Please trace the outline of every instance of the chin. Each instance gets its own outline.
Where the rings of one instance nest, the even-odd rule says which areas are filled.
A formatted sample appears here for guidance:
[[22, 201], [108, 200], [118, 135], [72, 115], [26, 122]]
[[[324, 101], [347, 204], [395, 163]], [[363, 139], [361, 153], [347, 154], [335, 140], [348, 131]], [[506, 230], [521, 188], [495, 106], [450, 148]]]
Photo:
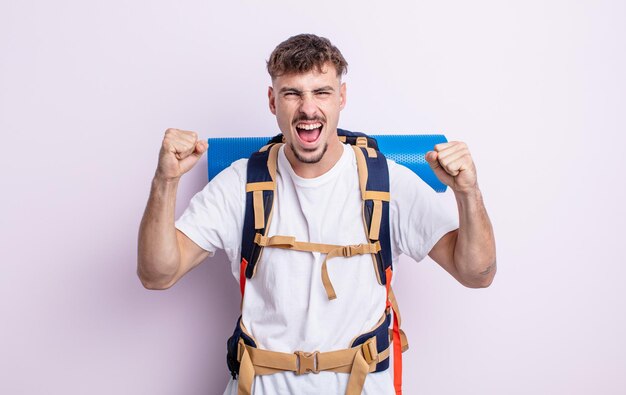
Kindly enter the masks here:
[[303, 163], [311, 164], [318, 163], [322, 159], [326, 152], [328, 148], [328, 144], [327, 143], [311, 151], [305, 151], [296, 149], [292, 143], [291, 145], [291, 149], [295, 156], [297, 160]]

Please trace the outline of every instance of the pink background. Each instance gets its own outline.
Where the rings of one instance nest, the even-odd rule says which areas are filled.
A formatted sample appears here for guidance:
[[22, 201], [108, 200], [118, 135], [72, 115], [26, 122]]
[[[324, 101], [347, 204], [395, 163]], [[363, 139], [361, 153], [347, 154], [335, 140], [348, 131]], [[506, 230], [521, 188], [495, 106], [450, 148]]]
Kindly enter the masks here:
[[[225, 342], [238, 315], [239, 294], [223, 254], [205, 262], [168, 291], [145, 291], [136, 276], [136, 237], [165, 128], [175, 127], [198, 131], [204, 137], [272, 134], [278, 129], [267, 107], [264, 63], [275, 44], [298, 32], [312, 32], [332, 38], [349, 61], [348, 102], [340, 126], [372, 133], [437, 132], [468, 143], [478, 165], [479, 179], [496, 232], [500, 270], [491, 289], [466, 290], [430, 260], [402, 260], [396, 288], [412, 349], [405, 355], [405, 394], [626, 394], [626, 308], [624, 240], [624, 161], [626, 96], [625, 3], [617, 1], [420, 1], [409, 6], [374, 2], [134, 1], [1, 1], [0, 6], [0, 130], [2, 134], [0, 325], [0, 394], [69, 394], [196, 395], [221, 393], [226, 383]], [[192, 195], [206, 183], [205, 158], [181, 183], [177, 208], [180, 215]]]

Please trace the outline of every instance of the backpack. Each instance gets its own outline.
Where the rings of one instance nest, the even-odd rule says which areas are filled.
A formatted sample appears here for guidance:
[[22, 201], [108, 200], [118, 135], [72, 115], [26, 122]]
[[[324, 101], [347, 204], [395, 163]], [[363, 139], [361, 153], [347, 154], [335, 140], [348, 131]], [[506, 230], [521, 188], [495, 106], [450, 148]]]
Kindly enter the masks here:
[[[278, 150], [283, 143], [282, 133], [276, 136], [257, 152], [252, 154], [247, 165], [246, 204], [242, 237], [240, 272], [240, 288], [243, 303], [246, 280], [253, 277], [264, 248], [268, 247], [325, 253], [326, 257], [322, 265], [322, 282], [330, 301], [337, 297], [327, 270], [327, 261], [335, 257], [347, 257], [371, 253], [378, 283], [386, 287], [387, 299], [385, 311], [377, 324], [371, 331], [358, 336], [347, 349], [325, 353], [297, 351], [294, 355], [259, 349], [253, 337], [248, 333], [239, 317], [233, 334], [227, 343], [227, 363], [233, 378], [239, 377], [239, 394], [249, 394], [255, 375], [276, 373], [282, 371], [293, 371], [297, 374], [316, 373], [322, 370], [351, 373], [346, 394], [352, 395], [360, 394], [367, 373], [386, 370], [389, 365], [390, 342], [393, 346], [394, 358], [394, 383], [396, 394], [401, 394], [402, 352], [409, 348], [405, 334], [400, 328], [400, 317], [395, 297], [390, 286], [393, 272], [389, 220], [389, 176], [386, 157], [378, 150], [377, 140], [364, 134], [338, 129], [337, 133], [341, 141], [351, 145], [356, 155], [363, 210], [364, 223], [368, 244], [342, 246], [296, 241], [295, 237], [278, 235], [267, 237], [273, 209]], [[388, 329], [392, 321], [393, 310], [393, 329]]]

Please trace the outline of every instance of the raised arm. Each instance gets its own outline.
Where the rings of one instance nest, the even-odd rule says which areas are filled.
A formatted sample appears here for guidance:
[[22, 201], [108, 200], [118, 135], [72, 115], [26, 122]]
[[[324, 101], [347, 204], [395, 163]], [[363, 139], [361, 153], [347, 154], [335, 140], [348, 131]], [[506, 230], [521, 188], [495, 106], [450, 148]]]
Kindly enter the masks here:
[[206, 141], [199, 141], [196, 133], [175, 129], [168, 129], [165, 134], [160, 151], [158, 165], [153, 179], [149, 199], [140, 226], [138, 240], [138, 248], [137, 273], [144, 287], [151, 289], [165, 289], [170, 287], [175, 283], [186, 273], [205, 259], [209, 254], [197, 245], [181, 232], [176, 229], [174, 224], [176, 196], [179, 181], [182, 175], [191, 169], [207, 149], [208, 145]]
[[478, 187], [475, 166], [466, 144], [461, 142], [451, 142], [436, 145], [434, 151], [427, 153], [426, 159], [439, 179], [453, 190], [457, 202], [459, 214], [459, 229], [447, 234], [438, 241], [428, 255], [439, 264], [462, 284], [469, 287], [476, 288], [486, 287], [491, 284], [496, 272], [496, 260], [495, 239], [491, 223], [484, 205], [481, 192]]

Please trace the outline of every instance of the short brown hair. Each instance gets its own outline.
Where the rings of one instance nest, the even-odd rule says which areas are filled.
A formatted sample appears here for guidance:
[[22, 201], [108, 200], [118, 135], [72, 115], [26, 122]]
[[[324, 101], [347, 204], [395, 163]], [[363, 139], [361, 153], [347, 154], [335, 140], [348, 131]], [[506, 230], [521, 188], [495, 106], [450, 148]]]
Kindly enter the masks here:
[[294, 73], [303, 73], [311, 71], [315, 68], [320, 72], [325, 63], [330, 62], [333, 64], [339, 77], [347, 72], [347, 63], [340, 51], [326, 38], [317, 36], [313, 34], [300, 34], [289, 38], [281, 43], [273, 50], [267, 63], [267, 69], [272, 79], [285, 74]]

